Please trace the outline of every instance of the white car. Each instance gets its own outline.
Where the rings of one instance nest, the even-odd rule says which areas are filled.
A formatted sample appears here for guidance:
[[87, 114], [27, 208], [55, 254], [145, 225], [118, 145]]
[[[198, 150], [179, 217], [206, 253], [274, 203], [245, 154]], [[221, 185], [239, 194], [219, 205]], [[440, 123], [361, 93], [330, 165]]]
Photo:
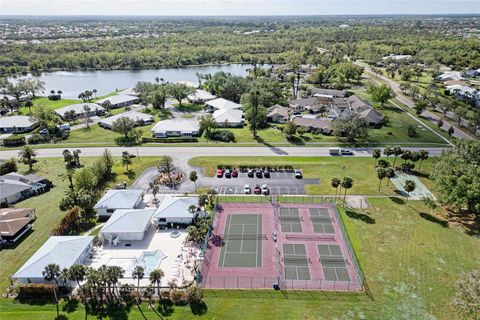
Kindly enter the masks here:
[[247, 183], [244, 187], [244, 194], [251, 194], [251, 188]]
[[262, 194], [267, 195], [269, 194], [269, 189], [267, 185], [265, 184], [264, 183], [261, 187], [261, 190]]
[[354, 154], [352, 150], [350, 149], [340, 149], [340, 154], [343, 155], [352, 155]]

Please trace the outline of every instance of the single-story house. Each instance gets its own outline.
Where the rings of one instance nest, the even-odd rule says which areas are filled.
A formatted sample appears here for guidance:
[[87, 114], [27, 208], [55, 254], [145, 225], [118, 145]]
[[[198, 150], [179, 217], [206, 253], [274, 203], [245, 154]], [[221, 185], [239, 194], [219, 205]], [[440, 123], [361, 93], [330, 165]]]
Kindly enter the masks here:
[[435, 80], [443, 82], [445, 81], [456, 80], [462, 80], [463, 78], [462, 73], [458, 71], [446, 71], [444, 72], [435, 78]]
[[412, 56], [410, 55], [403, 55], [395, 54], [391, 54], [387, 56], [385, 56], [381, 59], [386, 60], [393, 60], [397, 61], [402, 60], [406, 60], [411, 59]]
[[99, 122], [99, 126], [109, 129], [113, 128], [113, 123], [117, 120], [121, 118], [128, 118], [136, 122], [137, 125], [147, 125], [152, 123], [154, 119], [152, 115], [147, 114], [135, 111], [127, 111], [122, 113], [105, 118], [100, 120]]
[[446, 89], [453, 95], [459, 99], [466, 100], [471, 100], [475, 101], [477, 105], [480, 105], [480, 91], [468, 86], [456, 85], [452, 85], [450, 86], [446, 86]]
[[10, 133], [25, 132], [29, 132], [33, 130], [37, 125], [37, 123], [33, 117], [24, 116], [20, 116], [16, 115], [17, 116], [10, 116], [0, 117], [0, 133]]
[[383, 117], [375, 108], [368, 108], [358, 113], [361, 118], [365, 119], [369, 126], [373, 126], [374, 127], [378, 126], [382, 123]]
[[12, 95], [6, 94], [1, 94], [0, 97], [0, 99], [7, 99], [9, 103], [22, 102], [24, 102], [32, 99], [31, 95], [26, 94], [20, 95], [18, 100], [18, 102], [16, 97]]
[[267, 117], [267, 121], [269, 122], [280, 123], [286, 123], [289, 119], [289, 113], [287, 108], [277, 104], [273, 106], [268, 109]]
[[335, 98], [343, 98], [347, 96], [349, 94], [345, 91], [341, 90], [330, 89], [320, 88], [312, 88], [311, 90], [311, 94], [314, 95], [318, 94], [321, 95], [327, 95], [331, 96]]
[[122, 190], [108, 190], [102, 197], [95, 205], [94, 207], [99, 217], [109, 217], [118, 209], [138, 209], [143, 207], [143, 197], [144, 193], [143, 190], [127, 189]]
[[154, 208], [148, 209], [122, 209], [116, 210], [101, 229], [100, 234], [105, 240], [109, 241], [110, 245], [115, 244], [115, 242], [125, 240], [142, 240], [152, 224], [151, 219], [156, 209]]
[[358, 112], [368, 109], [372, 108], [372, 106], [367, 102], [363, 100], [355, 95], [353, 95], [346, 99], [348, 105], [350, 109], [355, 111]]
[[46, 179], [39, 177], [35, 175], [29, 175], [25, 176], [14, 172], [12, 172], [7, 174], [0, 176], [0, 203], [7, 204], [11, 204], [16, 203], [31, 196], [44, 192], [49, 190], [50, 186], [50, 182]]
[[[27, 261], [12, 277], [22, 284], [33, 283], [45, 283], [43, 272], [48, 264], [55, 264], [59, 266], [61, 270], [68, 268], [75, 264], [83, 264], [87, 258], [91, 257], [93, 245], [94, 236], [51, 236]], [[67, 284], [72, 287], [76, 285], [75, 281]]]
[[123, 94], [118, 94], [120, 95], [116, 95], [105, 98], [97, 101], [96, 103], [100, 105], [103, 105], [106, 101], [110, 101], [111, 107], [112, 108], [118, 108], [132, 105], [139, 102], [140, 101], [138, 97], [133, 95]]
[[218, 99], [211, 100], [206, 102], [205, 104], [219, 110], [228, 109], [238, 109], [242, 108], [242, 105], [233, 102], [222, 98], [216, 98]]
[[310, 97], [306, 98], [301, 98], [289, 101], [289, 107], [293, 112], [294, 113], [300, 113], [304, 111], [309, 109], [317, 103], [317, 98], [315, 97]]
[[[153, 216], [153, 223], [157, 225], [163, 225], [161, 226], [177, 224], [186, 225], [191, 224], [196, 214], [197, 215], [201, 216], [205, 213], [198, 208], [198, 197], [181, 197], [169, 195], [166, 195], [161, 201]], [[190, 207], [194, 206], [195, 209], [192, 213]]]
[[216, 96], [207, 91], [199, 89], [197, 89], [194, 94], [190, 94], [187, 96], [187, 100], [191, 103], [204, 103], [206, 102], [217, 98]]
[[311, 132], [318, 133], [326, 134], [328, 135], [332, 133], [333, 131], [332, 123], [332, 119], [328, 118], [311, 118], [297, 117], [294, 119], [294, 123], [296, 126], [300, 126]]
[[243, 117], [243, 112], [242, 110], [234, 109], [221, 109], [215, 111], [212, 116], [216, 123], [221, 127], [243, 127], [244, 122]]
[[176, 120], [166, 120], [160, 121], [151, 129], [152, 135], [155, 138], [178, 137], [187, 137], [198, 136], [200, 133], [200, 126], [198, 121], [194, 120], [184, 120], [180, 119]]
[[463, 74], [466, 77], [473, 78], [480, 77], [480, 68], [476, 69], [473, 69], [464, 71]]
[[35, 210], [30, 208], [6, 208], [4, 209], [0, 209], [0, 242], [4, 242], [15, 243], [19, 239], [32, 228], [32, 223], [35, 219]]
[[74, 118], [90, 117], [100, 115], [106, 114], [106, 109], [96, 103], [77, 103], [79, 104], [74, 104], [61, 108], [54, 110], [63, 120], [67, 112], [74, 112]]

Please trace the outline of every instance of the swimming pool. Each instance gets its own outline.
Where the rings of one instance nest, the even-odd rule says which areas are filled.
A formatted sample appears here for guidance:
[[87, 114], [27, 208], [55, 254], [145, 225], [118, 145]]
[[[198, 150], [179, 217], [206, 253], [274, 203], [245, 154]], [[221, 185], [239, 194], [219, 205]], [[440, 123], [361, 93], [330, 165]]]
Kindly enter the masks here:
[[131, 278], [135, 266], [140, 265], [144, 267], [145, 275], [149, 275], [150, 272], [159, 267], [160, 263], [166, 256], [164, 253], [159, 250], [154, 251], [147, 251], [143, 252], [140, 258], [110, 258], [106, 266], [117, 266], [121, 267], [124, 271], [124, 278]]

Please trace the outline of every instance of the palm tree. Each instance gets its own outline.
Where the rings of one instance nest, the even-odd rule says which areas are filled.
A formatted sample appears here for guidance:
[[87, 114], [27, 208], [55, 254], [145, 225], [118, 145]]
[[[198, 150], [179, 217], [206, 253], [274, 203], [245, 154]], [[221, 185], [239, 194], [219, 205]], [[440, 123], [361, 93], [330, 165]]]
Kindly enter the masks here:
[[19, 156], [22, 162], [29, 165], [29, 171], [32, 171], [33, 164], [36, 162], [35, 158], [37, 154], [33, 148], [31, 146], [27, 145], [19, 152]]
[[404, 150], [399, 146], [394, 146], [392, 150], [393, 152], [394, 157], [395, 155], [393, 166], [395, 169], [395, 164], [398, 156], [402, 155], [404, 152]]
[[375, 168], [377, 164], [377, 159], [381, 157], [381, 150], [379, 149], [374, 149], [372, 152], [372, 156], [375, 160]]
[[387, 176], [386, 169], [382, 167], [378, 167], [376, 173], [377, 173], [377, 177], [379, 180], [378, 191], [380, 191], [381, 185], [381, 181]]
[[87, 270], [85, 266], [81, 264], [75, 264], [70, 267], [69, 272], [69, 280], [74, 281], [77, 283], [78, 287], [79, 287], [81, 300], [85, 307], [85, 319], [87, 319], [88, 315], [88, 313], [86, 305], [85, 293], [84, 288], [80, 283], [84, 281], [87, 273]]
[[165, 276], [163, 271], [160, 269], [155, 269], [150, 273], [149, 278], [149, 279], [152, 285], [156, 285], [157, 289], [157, 294], [158, 294], [160, 301], [162, 298], [160, 290], [161, 280], [164, 276]]
[[388, 178], [387, 183], [387, 188], [389, 185], [391, 177], [392, 179], [395, 175], [395, 170], [393, 168], [389, 167], [387, 167], [386, 169], [385, 167], [386, 174], [386, 178]]
[[59, 281], [62, 283], [63, 287], [67, 287], [67, 283], [69, 280], [69, 270], [68, 268], [64, 268], [60, 273], [59, 277]]
[[196, 193], [196, 181], [198, 180], [198, 176], [196, 171], [192, 171], [189, 176], [190, 182], [191, 180], [194, 184], [195, 191]]
[[129, 171], [129, 167], [128, 167], [132, 162], [132, 160], [130, 155], [127, 151], [123, 151], [125, 152], [122, 152], [122, 161], [123, 165], [125, 165], [127, 173]]
[[57, 287], [53, 287], [53, 291], [56, 304], [57, 318], [59, 318], [59, 303], [57, 293], [58, 285], [58, 281], [61, 273], [60, 271], [60, 267], [56, 264], [51, 264], [47, 265], [42, 273], [43, 276], [45, 281], [50, 282], [55, 282], [56, 286]]
[[335, 187], [335, 201], [337, 197], [338, 187], [339, 187], [341, 182], [339, 178], [334, 177], [334, 178], [331, 179], [331, 185], [334, 189]]
[[408, 205], [408, 201], [410, 192], [414, 191], [416, 187], [416, 185], [414, 181], [412, 180], [406, 180], [405, 183], [404, 188], [407, 193], [406, 202]]
[[96, 99], [97, 96], [97, 89], [93, 89], [93, 92], [95, 96]]
[[[117, 285], [119, 278], [123, 278], [124, 272], [124, 271], [121, 267], [117, 266], [108, 266], [106, 270], [106, 278], [109, 289], [110, 294], [116, 297], [116, 283]], [[112, 288], [113, 286], [113, 290], [112, 292]]]
[[353, 179], [350, 177], [344, 177], [341, 183], [341, 188], [342, 186], [345, 190], [344, 195], [344, 205], [346, 202], [346, 197], [347, 189], [349, 189], [353, 187]]
[[134, 269], [132, 273], [132, 275], [133, 279], [137, 279], [137, 302], [139, 301], [140, 295], [140, 291], [139, 293], [140, 287], [140, 280], [143, 279], [144, 275], [145, 275], [143, 266], [137, 265]]
[[201, 117], [199, 122], [201, 131], [204, 132], [205, 132], [205, 136], [207, 139], [208, 141], [210, 138], [211, 132], [214, 127], [215, 129], [216, 123], [214, 119], [213, 119], [212, 115], [207, 115]]
[[421, 166], [423, 161], [428, 159], [429, 157], [429, 152], [426, 150], [419, 150], [418, 153], [420, 161], [419, 167], [418, 169], [420, 172]]

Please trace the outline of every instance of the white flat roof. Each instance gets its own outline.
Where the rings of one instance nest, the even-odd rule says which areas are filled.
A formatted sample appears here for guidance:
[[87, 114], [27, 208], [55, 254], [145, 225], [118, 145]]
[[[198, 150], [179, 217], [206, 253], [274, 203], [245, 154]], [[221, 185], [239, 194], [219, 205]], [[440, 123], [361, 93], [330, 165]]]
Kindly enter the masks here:
[[242, 108], [242, 105], [233, 102], [222, 98], [216, 98], [218, 99], [211, 100], [206, 102], [206, 104], [213, 107], [217, 109], [237, 109]]
[[198, 207], [198, 197], [180, 197], [176, 196], [166, 195], [162, 200], [160, 204], [156, 210], [154, 214], [154, 218], [193, 218], [193, 214], [189, 211], [189, 207], [193, 205]]
[[215, 111], [212, 116], [214, 120], [218, 123], [223, 123], [227, 121], [231, 123], [239, 123], [242, 121], [243, 111], [235, 109], [222, 109]]
[[21, 128], [26, 128], [30, 127], [36, 123], [35, 119], [33, 117], [23, 116], [15, 115], [17, 116], [12, 116], [0, 117], [0, 128], [14, 128], [12, 127]]
[[151, 219], [156, 209], [154, 208], [150, 209], [128, 210], [122, 209], [116, 210], [101, 229], [101, 233], [123, 233], [140, 232], [144, 232], [151, 223]]
[[90, 103], [87, 102], [83, 103], [74, 104], [64, 107], [55, 110], [56, 113], [63, 117], [66, 112], [74, 110], [75, 114], [81, 114], [85, 112], [84, 107], [84, 106], [88, 106], [89, 107], [91, 111], [98, 110], [105, 110], [104, 108], [99, 105], [95, 103]]
[[107, 208], [116, 209], [114, 208], [123, 209], [133, 209], [138, 200], [143, 196], [143, 190], [126, 189], [124, 190], [108, 190], [97, 203], [94, 207], [96, 209], [103, 208]]
[[142, 121], [153, 121], [153, 116], [143, 113], [135, 111], [129, 111], [108, 117], [99, 121], [100, 124], [104, 124], [107, 125], [112, 126], [115, 121], [121, 118], [125, 117], [137, 122]]
[[196, 132], [200, 130], [200, 126], [198, 121], [188, 120], [183, 120], [179, 119], [179, 120], [174, 119], [172, 120], [166, 120], [160, 121], [150, 130], [154, 133], [161, 132], [168, 132], [172, 131], [179, 132], [177, 131], [184, 132]]
[[188, 98], [191, 100], [205, 100], [203, 101], [211, 100], [216, 98], [216, 96], [204, 90], [198, 89], [195, 92], [195, 93], [188, 95]]
[[138, 100], [138, 97], [132, 95], [124, 94], [118, 94], [120, 95], [116, 95], [105, 98], [97, 101], [96, 103], [100, 104], [100, 105], [104, 103], [104, 102], [108, 100], [113, 105], [122, 103], [127, 102], [135, 101]]

